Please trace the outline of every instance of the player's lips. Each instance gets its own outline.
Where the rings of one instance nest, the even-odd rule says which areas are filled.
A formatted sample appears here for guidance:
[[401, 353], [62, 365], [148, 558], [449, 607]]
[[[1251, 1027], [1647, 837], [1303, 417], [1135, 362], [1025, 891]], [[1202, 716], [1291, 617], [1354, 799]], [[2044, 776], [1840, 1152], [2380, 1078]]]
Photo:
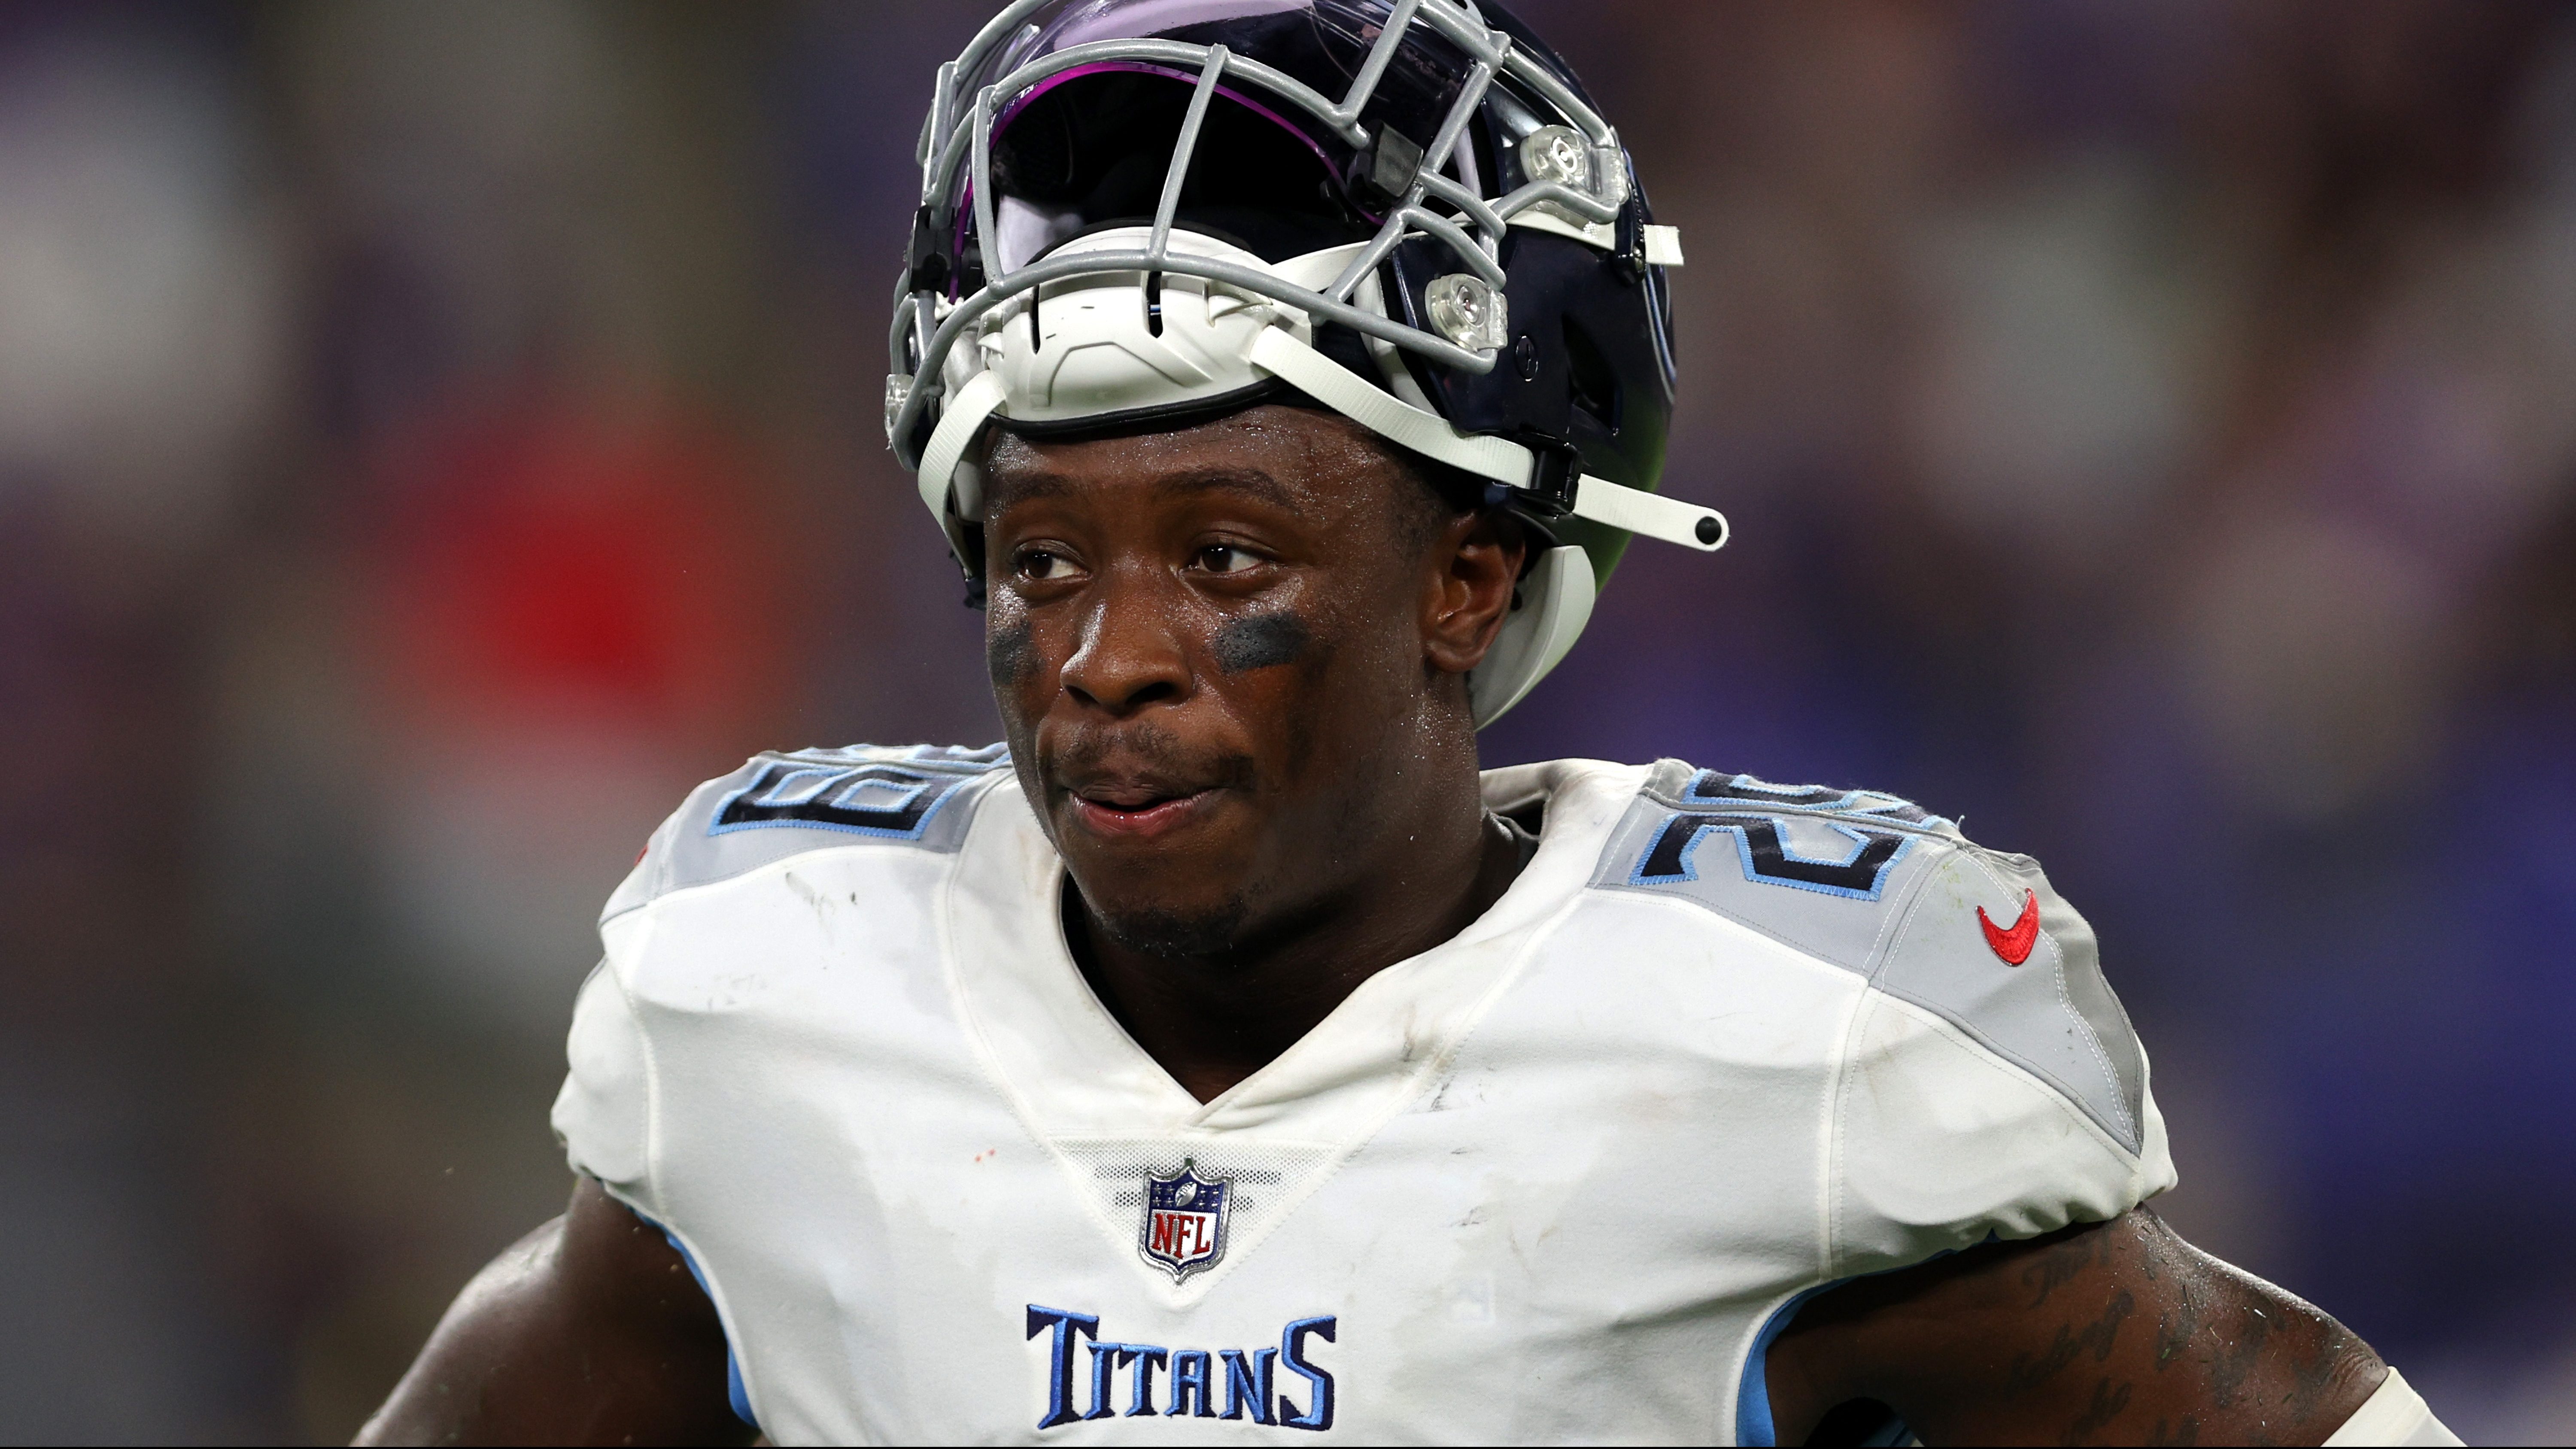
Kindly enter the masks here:
[[1104, 836], [1137, 839], [1156, 837], [1188, 824], [1211, 807], [1219, 790], [1213, 787], [1192, 788], [1153, 782], [1097, 782], [1071, 790], [1069, 800], [1075, 817], [1089, 831]]

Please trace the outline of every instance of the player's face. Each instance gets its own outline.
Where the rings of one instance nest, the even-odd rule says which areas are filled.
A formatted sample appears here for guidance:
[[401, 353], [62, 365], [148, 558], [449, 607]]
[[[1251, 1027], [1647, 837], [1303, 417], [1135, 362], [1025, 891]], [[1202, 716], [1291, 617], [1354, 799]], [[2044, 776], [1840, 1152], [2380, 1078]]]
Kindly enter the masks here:
[[[988, 656], [997, 699], [1022, 781], [1095, 916], [1126, 944], [1171, 955], [1216, 955], [1247, 933], [1329, 905], [1367, 860], [1380, 823], [1406, 808], [1407, 765], [1469, 733], [1461, 674], [1490, 640], [1489, 624], [1459, 633], [1455, 558], [1465, 522], [1443, 531], [1424, 510], [1424, 486], [1355, 426], [1333, 415], [1268, 405], [1182, 431], [1075, 442], [998, 438], [987, 464]], [[1518, 550], [1490, 568], [1506, 601]]]

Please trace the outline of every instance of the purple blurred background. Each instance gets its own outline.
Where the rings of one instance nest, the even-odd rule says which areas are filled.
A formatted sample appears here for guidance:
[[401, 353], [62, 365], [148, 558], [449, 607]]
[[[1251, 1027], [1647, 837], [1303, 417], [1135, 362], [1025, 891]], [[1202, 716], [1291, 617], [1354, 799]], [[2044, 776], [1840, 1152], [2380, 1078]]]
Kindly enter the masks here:
[[[764, 746], [994, 738], [973, 615], [879, 431], [885, 301], [917, 178], [909, 157], [932, 66], [971, 34], [983, 5], [372, 4], [215, 7], [12, 5], [0, 14], [0, 949], [0, 1439], [343, 1439], [383, 1393], [462, 1278], [561, 1203], [568, 1184], [544, 1119], [597, 904], [685, 788]], [[2313, 1298], [2387, 1351], [2472, 1440], [2576, 1436], [2576, 971], [2576, 9], [2355, 0], [1691, 5], [1527, 0], [1622, 128], [1691, 260], [1676, 279], [1685, 387], [1668, 486], [1734, 518], [1723, 555], [1635, 549], [1581, 650], [1487, 740], [1491, 762], [1582, 753], [1898, 790], [2042, 860], [2093, 921], [2154, 1058], [2184, 1182], [2161, 1206], [2195, 1240]]]

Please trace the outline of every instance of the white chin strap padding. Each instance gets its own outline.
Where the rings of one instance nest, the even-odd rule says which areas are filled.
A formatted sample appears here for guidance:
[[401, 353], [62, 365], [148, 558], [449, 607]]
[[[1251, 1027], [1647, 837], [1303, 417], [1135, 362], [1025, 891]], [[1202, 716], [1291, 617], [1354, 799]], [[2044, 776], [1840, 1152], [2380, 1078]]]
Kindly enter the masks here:
[[1547, 550], [1520, 583], [1521, 605], [1507, 616], [1490, 650], [1468, 678], [1474, 726], [1483, 728], [1519, 702], [1567, 654], [1583, 630], [1593, 609], [1597, 585], [1587, 554], [1580, 547], [1564, 546]]
[[[1000, 374], [1010, 396], [1010, 418], [1023, 423], [1076, 422], [1138, 408], [1204, 400], [1257, 385], [1265, 379], [1247, 360], [1257, 334], [1267, 330], [1308, 331], [1305, 316], [1261, 296], [1182, 272], [1111, 270], [1064, 277], [1012, 298], [986, 315], [976, 333], [976, 356], [982, 367]], [[1259, 256], [1210, 237], [1177, 229], [1167, 237], [1171, 256], [1222, 261], [1254, 272], [1282, 273]], [[1150, 242], [1150, 227], [1118, 227], [1074, 239], [1047, 253], [1049, 262], [1062, 263], [1090, 253], [1142, 253]]]
[[[1295, 346], [1310, 327], [1298, 310], [1186, 274], [1112, 270], [1069, 276], [1005, 301], [980, 319], [973, 337], [950, 351], [941, 375], [948, 395], [918, 466], [917, 485], [922, 500], [953, 538], [980, 514], [980, 476], [965, 460], [984, 424], [996, 415], [1026, 423], [1076, 422], [1136, 409], [1202, 400], [1257, 387], [1270, 377], [1251, 361], [1257, 336], [1276, 332]], [[1175, 229], [1168, 237], [1171, 254], [1222, 260], [1311, 288], [1328, 285], [1364, 243], [1328, 249], [1276, 264], [1214, 238]], [[1142, 252], [1151, 228], [1119, 227], [1074, 239], [1048, 254], [1054, 260], [1094, 252]], [[1377, 307], [1373, 276], [1353, 298], [1362, 306]]]
[[[946, 517], [950, 508], [952, 486], [960, 481], [956, 469], [986, 421], [1006, 401], [1007, 391], [1000, 377], [990, 370], [976, 374], [946, 403], [937, 426], [922, 455], [916, 481], [922, 500], [935, 516]], [[961, 488], [953, 502], [958, 515], [970, 517], [980, 515], [980, 498], [965, 497]]]

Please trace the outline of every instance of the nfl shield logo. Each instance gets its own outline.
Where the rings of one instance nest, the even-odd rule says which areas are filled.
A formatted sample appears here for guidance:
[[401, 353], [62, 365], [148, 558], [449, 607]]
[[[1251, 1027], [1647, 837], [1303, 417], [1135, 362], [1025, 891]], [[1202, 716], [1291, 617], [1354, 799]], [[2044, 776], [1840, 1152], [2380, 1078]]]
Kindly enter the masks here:
[[1146, 1261], [1169, 1272], [1177, 1282], [1216, 1263], [1224, 1253], [1232, 1183], [1231, 1177], [1203, 1177], [1195, 1172], [1194, 1160], [1186, 1159], [1180, 1171], [1167, 1177], [1147, 1177], [1138, 1251]]

